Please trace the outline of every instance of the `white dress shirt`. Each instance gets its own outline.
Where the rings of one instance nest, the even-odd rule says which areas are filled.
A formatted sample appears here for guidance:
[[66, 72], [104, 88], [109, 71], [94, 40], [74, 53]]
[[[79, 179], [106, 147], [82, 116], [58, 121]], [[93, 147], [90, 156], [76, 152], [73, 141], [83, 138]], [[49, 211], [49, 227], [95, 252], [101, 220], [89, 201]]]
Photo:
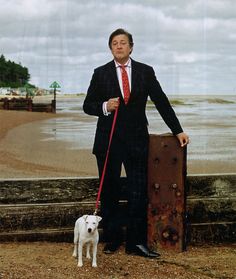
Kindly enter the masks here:
[[[123, 98], [124, 96], [122, 81], [121, 66], [117, 61], [116, 61], [114, 60], [115, 65], [117, 74], [117, 76], [120, 88]], [[129, 59], [124, 65], [128, 76], [130, 92], [131, 90], [131, 60], [129, 57]], [[110, 114], [111, 113], [107, 111], [107, 101], [103, 103], [103, 107], [102, 107], [104, 115], [106, 115], [106, 116]]]

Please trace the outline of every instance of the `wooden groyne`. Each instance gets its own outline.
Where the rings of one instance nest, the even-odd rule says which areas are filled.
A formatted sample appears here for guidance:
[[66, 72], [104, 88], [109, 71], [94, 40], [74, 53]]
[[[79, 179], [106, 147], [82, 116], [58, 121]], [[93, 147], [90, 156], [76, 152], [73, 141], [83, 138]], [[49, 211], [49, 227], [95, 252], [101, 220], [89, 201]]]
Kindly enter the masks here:
[[51, 103], [34, 103], [32, 99], [28, 98], [22, 98], [13, 98], [12, 99], [4, 98], [0, 99], [0, 109], [9, 110], [19, 110], [35, 112], [56, 112], [56, 105], [55, 100], [51, 100]]
[[[98, 178], [51, 178], [49, 179], [34, 179], [0, 180], [0, 241], [26, 240], [29, 241], [39, 240], [62, 241], [72, 241], [73, 237], [73, 229], [75, 220], [80, 216], [84, 214], [93, 214], [98, 186]], [[193, 175], [187, 176], [186, 184], [187, 202], [187, 212], [186, 217], [187, 235], [188, 243], [194, 244], [209, 243], [236, 243], [236, 174], [218, 174], [216, 175]], [[120, 213], [125, 223], [126, 209], [126, 194], [125, 189], [126, 179], [122, 178], [123, 189], [122, 196], [120, 203]]]

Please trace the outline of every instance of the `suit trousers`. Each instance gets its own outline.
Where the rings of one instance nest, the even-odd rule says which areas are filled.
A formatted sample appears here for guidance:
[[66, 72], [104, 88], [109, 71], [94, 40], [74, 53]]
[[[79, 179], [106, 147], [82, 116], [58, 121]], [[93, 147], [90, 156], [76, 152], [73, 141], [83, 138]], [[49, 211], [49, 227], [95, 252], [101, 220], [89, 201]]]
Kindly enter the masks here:
[[[101, 216], [103, 217], [102, 224], [105, 241], [116, 242], [122, 242], [122, 221], [120, 217], [119, 207], [119, 203], [121, 191], [121, 181], [120, 177], [123, 163], [127, 178], [127, 186], [125, 190], [127, 194], [128, 206], [128, 210], [126, 222], [126, 247], [131, 248], [137, 244], [146, 244], [147, 240], [147, 165], [148, 143], [148, 138], [145, 138], [141, 145], [133, 144], [131, 141], [122, 139], [114, 135], [113, 137], [107, 164], [106, 175], [105, 173], [104, 182], [101, 195]], [[96, 154], [99, 176], [101, 177], [105, 160], [106, 154]]]

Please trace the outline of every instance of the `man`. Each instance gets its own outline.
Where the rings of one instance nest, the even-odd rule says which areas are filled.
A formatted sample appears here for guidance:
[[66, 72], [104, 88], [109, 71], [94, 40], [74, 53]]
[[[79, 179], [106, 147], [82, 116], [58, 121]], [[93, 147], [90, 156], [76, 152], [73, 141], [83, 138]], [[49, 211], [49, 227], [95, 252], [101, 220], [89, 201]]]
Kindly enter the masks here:
[[95, 69], [83, 106], [84, 112], [88, 114], [98, 116], [93, 152], [96, 156], [100, 179], [102, 174], [105, 159], [108, 146], [110, 133], [115, 112], [118, 109], [116, 124], [110, 149], [107, 167], [102, 191], [101, 202], [101, 214], [103, 218], [103, 230], [107, 243], [104, 248], [104, 253], [111, 253], [116, 251], [121, 243], [122, 239], [121, 234], [121, 224], [119, 218], [118, 202], [120, 197], [120, 177], [122, 163], [124, 166], [127, 177], [128, 213], [126, 236], [126, 253], [130, 253], [148, 257], [159, 257], [158, 253], [149, 250], [147, 246], [147, 169], [148, 143], [149, 139], [145, 109], [148, 96], [150, 97], [165, 122], [171, 130], [174, 135], [176, 135], [182, 147], [189, 143], [189, 137], [184, 133], [178, 120], [165, 94], [162, 90], [155, 76], [153, 68], [147, 65], [134, 61], [130, 56], [133, 49], [133, 40], [132, 35], [123, 29], [117, 29], [109, 36], [109, 47], [114, 58], [114, 60], [96, 69]]

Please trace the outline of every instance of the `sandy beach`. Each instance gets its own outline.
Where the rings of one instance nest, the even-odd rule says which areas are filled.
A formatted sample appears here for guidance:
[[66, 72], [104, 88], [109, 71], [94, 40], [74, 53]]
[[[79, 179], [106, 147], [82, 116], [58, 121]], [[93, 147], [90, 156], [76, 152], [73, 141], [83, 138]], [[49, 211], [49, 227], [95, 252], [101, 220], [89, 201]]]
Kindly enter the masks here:
[[56, 114], [15, 111], [0, 111], [1, 126], [0, 127], [0, 178], [17, 178], [40, 177], [66, 177], [89, 176], [96, 176], [97, 172], [94, 158], [90, 150], [70, 150], [68, 144], [62, 141], [44, 141], [46, 135], [41, 132], [40, 128], [43, 122], [44, 121], [51, 118], [58, 117]]
[[[0, 119], [1, 123], [0, 128], [0, 179], [16, 178], [45, 177], [84, 177], [97, 176], [96, 159], [91, 153], [91, 149], [71, 149], [68, 142], [60, 140], [46, 140], [47, 134], [43, 133], [41, 127], [44, 122], [51, 118], [66, 117], [72, 117], [68, 114], [58, 114], [17, 111], [8, 111], [0, 110]], [[236, 173], [236, 163], [231, 161], [218, 161], [198, 160], [188, 161], [188, 174], [234, 173]]]

